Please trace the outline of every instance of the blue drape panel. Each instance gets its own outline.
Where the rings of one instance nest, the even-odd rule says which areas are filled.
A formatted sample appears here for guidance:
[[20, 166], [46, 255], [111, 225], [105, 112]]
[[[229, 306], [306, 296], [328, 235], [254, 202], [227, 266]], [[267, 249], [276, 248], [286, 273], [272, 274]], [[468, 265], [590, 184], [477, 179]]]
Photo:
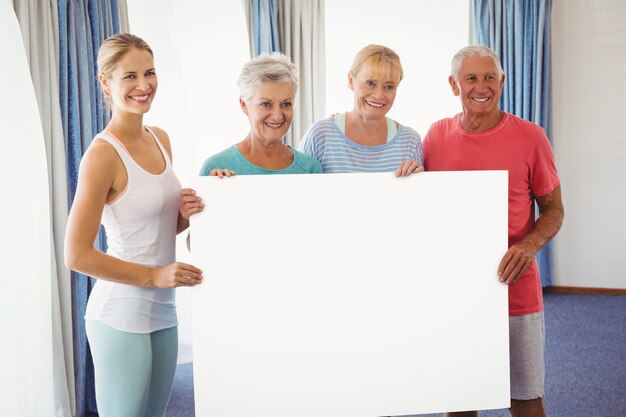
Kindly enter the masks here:
[[[105, 127], [110, 117], [104, 106], [97, 76], [97, 51], [105, 38], [119, 32], [119, 16], [117, 0], [58, 0], [59, 24], [59, 74], [61, 110], [66, 151], [68, 192], [68, 203], [70, 207], [76, 191], [79, 164], [84, 153], [95, 135]], [[93, 367], [85, 334], [84, 317], [87, 301], [94, 279], [72, 272], [72, 298], [76, 392], [76, 416], [82, 417], [88, 412], [96, 412]], [[103, 250], [107, 247], [102, 229], [98, 237], [97, 246]]]
[[[500, 102], [501, 109], [533, 122], [543, 127], [550, 141], [552, 136], [551, 82], [551, 0], [473, 0], [474, 40], [493, 49], [499, 56], [506, 76], [506, 80]], [[537, 255], [543, 286], [552, 285], [552, 252], [550, 242]]]
[[255, 57], [262, 53], [268, 53], [280, 51], [278, 31], [277, 6], [275, 0], [252, 0], [252, 27], [255, 46]]

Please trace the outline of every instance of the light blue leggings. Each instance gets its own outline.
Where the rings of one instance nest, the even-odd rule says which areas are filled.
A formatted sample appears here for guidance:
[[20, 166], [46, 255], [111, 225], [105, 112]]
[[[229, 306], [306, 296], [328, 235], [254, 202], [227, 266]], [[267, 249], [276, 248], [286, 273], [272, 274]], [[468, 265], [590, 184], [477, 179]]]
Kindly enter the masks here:
[[86, 320], [86, 331], [94, 362], [96, 399], [100, 417], [164, 417], [174, 379], [177, 360], [178, 338], [177, 326], [145, 334], [124, 332], [113, 328], [94, 320]]

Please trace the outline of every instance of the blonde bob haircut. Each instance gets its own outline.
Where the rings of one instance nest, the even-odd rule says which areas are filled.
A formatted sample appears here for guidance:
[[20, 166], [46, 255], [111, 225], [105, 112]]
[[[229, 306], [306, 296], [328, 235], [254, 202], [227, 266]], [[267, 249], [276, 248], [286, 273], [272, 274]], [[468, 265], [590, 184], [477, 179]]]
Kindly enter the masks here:
[[[121, 33], [108, 37], [99, 48], [97, 62], [99, 76], [101, 75], [108, 79], [111, 77], [111, 73], [114, 69], [117, 63], [129, 50], [133, 48], [147, 51], [153, 57], [153, 52], [149, 45], [142, 39], [135, 35], [127, 33]], [[107, 106], [111, 106], [111, 99], [108, 93], [103, 88], [103, 96]]]
[[350, 71], [351, 76], [355, 78], [363, 66], [367, 66], [369, 70], [368, 79], [379, 80], [386, 78], [391, 79], [398, 84], [403, 78], [403, 71], [400, 59], [396, 52], [389, 48], [381, 45], [371, 44], [359, 50], [354, 59]]

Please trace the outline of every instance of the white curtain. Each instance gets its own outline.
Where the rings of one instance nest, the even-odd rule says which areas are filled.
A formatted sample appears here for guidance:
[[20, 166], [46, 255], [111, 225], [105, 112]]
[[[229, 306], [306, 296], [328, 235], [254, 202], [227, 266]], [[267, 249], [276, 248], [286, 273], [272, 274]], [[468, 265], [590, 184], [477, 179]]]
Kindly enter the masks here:
[[120, 29], [122, 33], [130, 33], [130, 29], [128, 13], [128, 6], [126, 0], [118, 0], [118, 7], [120, 23]]
[[[9, 417], [71, 416], [71, 411], [65, 367], [66, 360], [63, 350], [59, 295], [61, 290], [58, 286], [53, 237], [52, 213], [57, 204], [53, 202], [49, 188], [54, 179], [49, 176], [47, 154], [54, 155], [53, 147], [46, 140], [46, 135], [55, 131], [54, 110], [40, 111], [29, 66], [30, 51], [25, 53], [24, 42], [34, 32], [26, 31], [26, 37], [21, 32], [11, 0], [0, 0], [0, 55], [6, 57], [0, 69], [0, 76], [3, 81], [0, 105], [0, 123], [3, 127], [3, 149], [5, 157], [0, 167], [4, 200], [0, 217], [1, 289], [3, 298], [0, 309], [0, 323], [3, 340], [0, 346], [0, 390], [2, 397], [0, 404], [0, 415]], [[50, 4], [36, 10], [53, 18]], [[52, 75], [42, 73], [37, 83], [42, 87]], [[50, 20], [41, 39], [47, 39], [53, 26]], [[56, 65], [54, 59], [33, 72], [45, 71], [46, 66]], [[42, 102], [54, 100], [53, 96], [40, 96]], [[48, 122], [41, 124], [44, 117], [49, 117]]]
[[242, 0], [242, 4], [248, 30], [247, 31], [248, 35], [249, 51], [250, 59], [253, 59], [255, 56], [255, 45], [253, 29], [253, 19], [252, 4], [250, 0]]
[[51, 295], [51, 320], [52, 328], [53, 368], [55, 400], [64, 409], [68, 409], [68, 400], [73, 414], [75, 409], [74, 392], [74, 377], [72, 331], [71, 287], [70, 272], [63, 264], [64, 252], [64, 241], [68, 210], [67, 203], [67, 185], [64, 142], [59, 101], [58, 50], [58, 13], [56, 0], [43, 1], [31, 0], [22, 0], [14, 3], [14, 8], [21, 30], [35, 94], [37, 99], [46, 153], [48, 183], [50, 200], [52, 236], [51, 245]]
[[293, 120], [290, 134], [286, 138], [288, 144], [296, 147], [307, 129], [315, 122], [325, 117], [325, 69], [325, 21], [324, 0], [302, 0], [298, 1], [286, 0], [277, 0], [279, 36], [281, 51], [290, 57], [299, 70], [299, 88], [296, 100], [296, 113]]

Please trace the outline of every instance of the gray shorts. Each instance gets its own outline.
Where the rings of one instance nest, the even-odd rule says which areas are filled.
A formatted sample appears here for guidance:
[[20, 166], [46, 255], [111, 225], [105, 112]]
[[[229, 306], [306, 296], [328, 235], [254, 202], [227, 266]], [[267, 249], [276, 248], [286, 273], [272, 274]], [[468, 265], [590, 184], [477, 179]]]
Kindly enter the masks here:
[[545, 365], [544, 360], [545, 334], [544, 311], [525, 315], [509, 317], [511, 398], [517, 400], [529, 400], [539, 398], [544, 396]]

